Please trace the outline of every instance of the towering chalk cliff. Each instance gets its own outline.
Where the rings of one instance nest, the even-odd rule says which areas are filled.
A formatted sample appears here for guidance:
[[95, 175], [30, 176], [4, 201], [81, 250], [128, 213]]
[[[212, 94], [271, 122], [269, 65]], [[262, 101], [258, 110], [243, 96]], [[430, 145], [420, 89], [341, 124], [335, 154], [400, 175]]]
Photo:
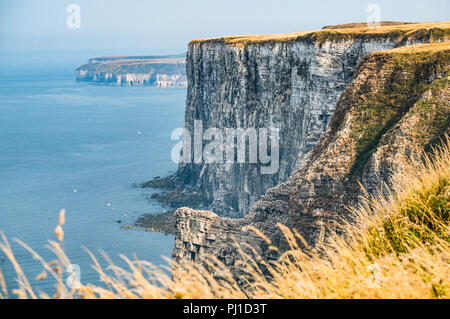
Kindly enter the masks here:
[[76, 77], [77, 81], [86, 81], [101, 84], [135, 86], [144, 85], [164, 88], [169, 87], [185, 87], [187, 84], [185, 68], [185, 58], [177, 56], [122, 56], [120, 57], [102, 57], [89, 59], [88, 63], [83, 65], [76, 69]]
[[[185, 208], [178, 210], [176, 216], [177, 229], [174, 256], [176, 260], [195, 259], [202, 253], [213, 253], [231, 266], [238, 255], [233, 247], [233, 238], [242, 243], [250, 243], [266, 258], [273, 258], [266, 243], [244, 226], [250, 225], [259, 229], [281, 248], [286, 244], [276, 224], [280, 223], [297, 229], [310, 245], [325, 239], [327, 230], [342, 218], [348, 217], [346, 206], [356, 204], [361, 193], [361, 185], [373, 193], [388, 184], [392, 172], [402, 169], [404, 159], [419, 159], [421, 152], [427, 150], [446, 134], [450, 133], [449, 75], [450, 49], [448, 42], [404, 47], [384, 52], [367, 53], [414, 43], [448, 41], [450, 23], [429, 25], [400, 26], [372, 32], [368, 30], [322, 32], [291, 36], [227, 38], [192, 42], [188, 56], [188, 75], [189, 83], [186, 119], [204, 118], [215, 124], [236, 125], [279, 125], [281, 141], [282, 170], [273, 178], [283, 183], [268, 190], [261, 199], [253, 192], [261, 185], [270, 186], [263, 176], [253, 175], [251, 169], [239, 168], [236, 174], [218, 166], [181, 165], [179, 172], [192, 185], [204, 188], [220, 194], [212, 199], [213, 210], [224, 188], [220, 181], [225, 178], [226, 190], [234, 194], [228, 196], [254, 198], [255, 203], [243, 220], [224, 219], [209, 211], [195, 211]], [[257, 100], [260, 104], [254, 109], [248, 104], [232, 104], [236, 95], [239, 101]], [[224, 62], [216, 66], [207, 62], [214, 58]], [[252, 200], [248, 200], [245, 205], [234, 207], [234, 211], [251, 205]], [[200, 62], [195, 70], [191, 64], [197, 58]], [[221, 97], [223, 102], [218, 105], [211, 102]], [[247, 192], [249, 182], [257, 185]], [[234, 62], [241, 67], [233, 69]]]
[[[285, 181], [299, 166], [306, 154], [311, 151], [325, 131], [333, 115], [340, 96], [353, 77], [358, 62], [370, 52], [388, 49], [413, 43], [437, 41], [448, 33], [448, 24], [412, 24], [374, 28], [353, 28], [344, 25], [342, 30], [330, 27], [316, 32], [218, 38], [191, 41], [187, 55], [188, 92], [185, 116], [185, 127], [193, 132], [194, 120], [201, 120], [204, 128], [279, 128], [279, 170], [273, 174], [261, 174], [261, 164], [243, 163], [226, 164], [190, 163], [181, 164], [175, 177], [177, 189], [162, 196], [162, 200], [170, 203], [175, 198], [190, 198], [195, 193], [199, 201], [205, 202], [205, 207], [222, 216], [243, 217], [268, 189]], [[182, 205], [178, 199], [175, 206]]]

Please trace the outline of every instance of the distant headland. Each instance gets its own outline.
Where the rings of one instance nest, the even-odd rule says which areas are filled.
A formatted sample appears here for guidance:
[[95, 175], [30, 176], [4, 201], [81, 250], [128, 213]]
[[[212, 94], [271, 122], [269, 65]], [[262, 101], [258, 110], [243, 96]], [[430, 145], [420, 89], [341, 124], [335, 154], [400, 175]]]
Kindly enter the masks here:
[[167, 55], [165, 56], [125, 56], [92, 58], [85, 64], [76, 69], [76, 80], [110, 85], [135, 86], [139, 86], [143, 85], [163, 88], [176, 87], [187, 87], [186, 68], [186, 58], [182, 55]]

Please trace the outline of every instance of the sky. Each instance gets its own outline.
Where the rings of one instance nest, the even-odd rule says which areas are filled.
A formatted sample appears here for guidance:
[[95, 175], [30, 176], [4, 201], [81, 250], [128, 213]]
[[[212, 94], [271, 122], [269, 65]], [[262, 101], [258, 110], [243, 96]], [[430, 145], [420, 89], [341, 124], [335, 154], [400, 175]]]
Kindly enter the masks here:
[[[380, 20], [409, 21], [441, 21], [450, 20], [450, 0], [429, 0], [425, 1], [411, 0], [367, 0], [317, 0], [313, 1], [293, 0], [218, 0], [168, 0], [162, 1], [146, 0], [0, 0], [0, 51], [73, 50], [98, 50], [141, 54], [182, 53], [186, 51], [187, 45], [191, 39], [229, 35], [295, 32], [315, 30], [327, 25], [354, 22], [365, 22], [371, 13], [366, 11], [370, 4], [377, 4], [380, 9]], [[67, 20], [73, 12], [66, 13], [70, 4], [76, 4], [80, 10], [79, 27], [68, 27]]]

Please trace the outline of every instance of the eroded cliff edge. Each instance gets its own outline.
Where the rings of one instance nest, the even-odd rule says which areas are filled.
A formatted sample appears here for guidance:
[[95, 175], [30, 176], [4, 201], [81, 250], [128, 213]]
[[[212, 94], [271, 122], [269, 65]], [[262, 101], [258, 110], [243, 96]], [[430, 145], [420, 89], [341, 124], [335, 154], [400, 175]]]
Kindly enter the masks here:
[[[175, 208], [185, 205], [192, 207], [195, 203], [222, 216], [238, 218], [247, 214], [252, 206], [271, 188], [286, 181], [299, 166], [306, 154], [311, 151], [327, 128], [334, 113], [341, 94], [351, 81], [359, 61], [371, 52], [389, 49], [410, 44], [441, 41], [449, 36], [449, 23], [434, 23], [430, 24], [392, 24], [385, 27], [371, 28], [350, 25], [331, 27], [319, 31], [302, 33], [228, 37], [191, 41], [187, 55], [187, 68], [188, 88], [184, 127], [193, 132], [194, 121], [201, 120], [204, 128], [256, 128], [275, 127], [280, 130], [279, 169], [275, 174], [261, 174], [260, 164], [242, 163], [229, 164], [181, 163], [176, 175], [164, 180], [170, 191], [160, 196], [160, 200], [170, 204]], [[150, 187], [162, 185], [161, 180], [143, 184]]]
[[187, 83], [185, 65], [185, 58], [181, 56], [122, 56], [118, 57], [102, 57], [89, 59], [88, 63], [83, 65], [76, 69], [76, 77], [77, 81], [83, 81], [101, 84], [129, 86], [138, 86], [143, 85], [163, 88], [174, 87], [186, 87]]
[[250, 230], [246, 230], [246, 226], [256, 227], [271, 239], [273, 243], [282, 249], [286, 244], [276, 223], [297, 229], [310, 245], [326, 239], [327, 229], [335, 227], [342, 218], [350, 218], [346, 207], [357, 204], [362, 186], [371, 193], [375, 193], [389, 183], [391, 173], [401, 169], [405, 160], [419, 160], [423, 150], [427, 151], [450, 131], [450, 98], [449, 80], [450, 44], [447, 42], [406, 47], [383, 52], [376, 52], [363, 57], [355, 71], [353, 79], [340, 97], [328, 128], [312, 151], [304, 157], [295, 173], [285, 182], [269, 190], [252, 208], [250, 213], [241, 220], [224, 219], [209, 211], [196, 211], [186, 208], [179, 209], [176, 214], [177, 225], [174, 257], [177, 261], [197, 260], [199, 254], [212, 253], [231, 267], [238, 256], [233, 240], [242, 243], [250, 243], [265, 259], [276, 258], [268, 248], [268, 244]]

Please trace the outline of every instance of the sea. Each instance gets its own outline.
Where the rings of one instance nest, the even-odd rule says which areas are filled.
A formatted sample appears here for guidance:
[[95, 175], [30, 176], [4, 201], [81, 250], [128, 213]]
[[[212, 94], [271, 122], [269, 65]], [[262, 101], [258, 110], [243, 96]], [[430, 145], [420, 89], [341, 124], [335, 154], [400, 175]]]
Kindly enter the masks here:
[[[148, 87], [129, 87], [98, 85], [75, 81], [74, 69], [91, 57], [105, 55], [111, 52], [0, 52], [0, 230], [7, 238], [18, 261], [35, 291], [53, 294], [55, 283], [52, 279], [36, 280], [36, 276], [42, 272], [43, 266], [14, 239], [21, 240], [48, 261], [56, 258], [48, 248], [48, 240], [56, 240], [54, 233], [61, 208], [66, 210], [62, 247], [79, 274], [80, 282], [102, 285], [99, 275], [92, 267], [93, 263], [86, 250], [93, 252], [105, 269], [109, 263], [101, 256], [104, 252], [115, 264], [127, 268], [122, 256], [146, 260], [163, 268], [168, 263], [163, 257], [171, 257], [175, 237], [162, 233], [148, 232], [135, 226], [136, 219], [143, 214], [163, 212], [166, 208], [149, 198], [155, 190], [138, 188], [134, 186], [158, 176], [166, 176], [175, 172], [178, 165], [171, 160], [171, 149], [177, 143], [170, 138], [172, 130], [183, 125], [186, 92], [184, 88], [163, 89]], [[0, 251], [0, 267], [10, 294], [18, 285], [14, 268], [4, 254]]]

